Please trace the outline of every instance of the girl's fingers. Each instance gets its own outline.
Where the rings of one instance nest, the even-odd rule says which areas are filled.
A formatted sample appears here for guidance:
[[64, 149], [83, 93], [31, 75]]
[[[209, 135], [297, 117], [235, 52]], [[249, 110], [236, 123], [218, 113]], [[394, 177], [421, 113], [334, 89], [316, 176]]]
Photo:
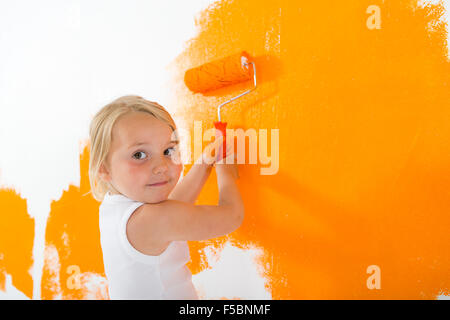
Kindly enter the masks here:
[[220, 147], [220, 146], [223, 142], [223, 136], [219, 136], [221, 137], [216, 137], [216, 139], [210, 144], [211, 148], [216, 148]]
[[217, 136], [215, 140], [207, 145], [204, 150], [203, 155], [203, 161], [207, 163], [208, 164], [212, 164], [216, 162], [217, 161], [217, 157], [221, 144], [223, 140], [223, 136]]
[[211, 152], [213, 148], [214, 149], [219, 147], [221, 142], [223, 141], [223, 136], [219, 136], [221, 137], [217, 137], [212, 143], [208, 144], [206, 148], [205, 149], [209, 152]]
[[206, 153], [204, 153], [203, 161], [207, 164], [213, 164], [214, 162], [214, 157], [212, 157]]
[[226, 146], [226, 152], [227, 156], [233, 154], [234, 154], [233, 146], [232, 146], [228, 144]]
[[225, 158], [223, 155], [223, 145], [224, 135], [218, 135], [213, 142], [209, 143], [205, 148], [205, 160], [209, 163], [219, 162], [224, 163], [234, 163], [237, 158], [237, 154], [234, 151], [233, 145], [228, 143], [227, 142], [226, 147]]

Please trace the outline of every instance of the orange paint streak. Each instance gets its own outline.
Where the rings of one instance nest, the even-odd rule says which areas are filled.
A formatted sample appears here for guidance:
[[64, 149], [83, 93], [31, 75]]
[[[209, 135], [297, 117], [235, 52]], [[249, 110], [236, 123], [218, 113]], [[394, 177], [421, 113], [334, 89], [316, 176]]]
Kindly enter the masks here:
[[[80, 187], [70, 186], [68, 190], [63, 192], [62, 198], [51, 203], [51, 212], [47, 223], [46, 234], [46, 247], [55, 246], [59, 257], [60, 268], [55, 274], [51, 266], [52, 262], [49, 256], [46, 256], [41, 291], [42, 299], [53, 299], [59, 295], [63, 299], [85, 299], [89, 296], [98, 299], [107, 299], [105, 288], [91, 283], [85, 273], [93, 273], [105, 278], [100, 241], [100, 236], [98, 226], [98, 211], [99, 203], [89, 194], [84, 196], [90, 189], [88, 174], [89, 158], [89, 150], [86, 146], [80, 157], [80, 170], [81, 174]], [[70, 286], [74, 273], [68, 273], [68, 267], [72, 265], [78, 266], [80, 271], [80, 288]], [[93, 285], [94, 289], [90, 289]]]
[[29, 216], [27, 212], [27, 202], [14, 191], [9, 189], [1, 189], [0, 194], [0, 290], [5, 291], [6, 273], [12, 275], [12, 284], [19, 290], [31, 299], [33, 291], [33, 284], [31, 275], [29, 271], [33, 264], [32, 252], [34, 239], [34, 219]]
[[[248, 83], [220, 89], [207, 95], [193, 94], [183, 83], [184, 72], [193, 67], [244, 50], [257, 59], [259, 89], [223, 108], [222, 116], [231, 128], [280, 128], [280, 170], [275, 176], [259, 175], [260, 165], [240, 165], [240, 186], [247, 210], [243, 226], [231, 235], [235, 245], [255, 244], [265, 249], [262, 265], [269, 263], [268, 278], [273, 299], [434, 299], [439, 292], [449, 292], [450, 248], [449, 234], [450, 182], [450, 64], [446, 57], [444, 24], [437, 22], [443, 7], [432, 6], [422, 9], [413, 6], [414, 1], [303, 2], [286, 1], [222, 1], [212, 5], [198, 18], [199, 32], [172, 66], [176, 96], [172, 106], [186, 106], [174, 116], [193, 129], [193, 121], [202, 119], [205, 131], [215, 121], [218, 104], [250, 87]], [[221, 245], [228, 239], [221, 238], [210, 241], [190, 243], [192, 260], [190, 267], [194, 274], [208, 267], [198, 251], [208, 244]], [[198, 203], [211, 204], [218, 200], [214, 172], [202, 192]], [[369, 290], [366, 285], [368, 265], [378, 265], [381, 270], [381, 290]], [[374, 4], [381, 8], [381, 30], [368, 30], [366, 8]]]

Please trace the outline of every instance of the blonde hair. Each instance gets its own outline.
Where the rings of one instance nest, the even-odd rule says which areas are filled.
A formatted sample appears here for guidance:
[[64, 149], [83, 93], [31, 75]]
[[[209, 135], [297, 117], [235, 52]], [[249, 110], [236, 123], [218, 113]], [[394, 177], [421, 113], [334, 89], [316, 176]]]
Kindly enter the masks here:
[[104, 195], [109, 191], [114, 189], [109, 183], [100, 179], [99, 172], [99, 168], [104, 164], [111, 147], [112, 136], [112, 132], [114, 125], [121, 116], [134, 112], [142, 112], [150, 114], [168, 125], [175, 134], [176, 140], [178, 139], [175, 123], [171, 116], [162, 106], [155, 102], [149, 101], [137, 95], [127, 95], [116, 99], [99, 110], [92, 120], [89, 127], [90, 140], [89, 181], [90, 179], [91, 192], [94, 198], [98, 201], [103, 201]]

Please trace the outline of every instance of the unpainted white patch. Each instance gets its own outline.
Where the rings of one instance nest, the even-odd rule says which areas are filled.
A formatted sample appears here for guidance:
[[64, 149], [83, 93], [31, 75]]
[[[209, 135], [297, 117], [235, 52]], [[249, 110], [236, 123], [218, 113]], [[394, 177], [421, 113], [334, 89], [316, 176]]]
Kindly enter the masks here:
[[211, 268], [205, 270], [191, 277], [200, 299], [253, 299], [272, 300], [271, 292], [267, 288], [265, 275], [267, 273], [258, 261], [263, 254], [263, 250], [259, 248], [253, 247], [246, 249], [241, 249], [232, 245], [228, 241], [220, 252], [210, 247], [204, 248], [204, 253]]

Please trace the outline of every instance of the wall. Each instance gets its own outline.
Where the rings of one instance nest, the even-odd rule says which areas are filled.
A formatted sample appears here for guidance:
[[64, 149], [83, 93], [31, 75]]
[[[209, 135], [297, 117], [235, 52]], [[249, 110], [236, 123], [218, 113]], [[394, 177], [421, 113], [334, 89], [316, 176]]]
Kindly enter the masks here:
[[[242, 227], [228, 236], [207, 241], [189, 243], [192, 260], [188, 265], [202, 298], [209, 299], [432, 299], [449, 294], [450, 243], [449, 239], [450, 175], [450, 90], [447, 30], [441, 16], [444, 12], [443, 5], [418, 6], [415, 1], [294, 2], [290, 1], [214, 1], [195, 18], [198, 30], [168, 67], [172, 98], [164, 102], [180, 126], [193, 131], [193, 121], [201, 120], [205, 131], [216, 119], [216, 106], [249, 86], [245, 83], [204, 95], [191, 93], [183, 83], [184, 72], [191, 67], [244, 50], [254, 56], [258, 75], [258, 89], [224, 108], [222, 115], [230, 128], [279, 129], [279, 171], [272, 175], [260, 175], [261, 163], [240, 165], [239, 186], [244, 197], [246, 216]], [[27, 210], [27, 198], [9, 186], [0, 191], [2, 219], [0, 237], [0, 292], [44, 299], [106, 299], [107, 293], [98, 235], [98, 203], [89, 196], [87, 141], [80, 137], [79, 158], [80, 180], [71, 184], [49, 203], [48, 219], [44, 223], [42, 274], [33, 282], [31, 275], [39, 266], [33, 258], [37, 220]], [[218, 200], [214, 170], [196, 203], [211, 204]], [[380, 6], [381, 29], [368, 29], [367, 22], [370, 16], [365, 10], [371, 5]], [[373, 264], [380, 268], [381, 289], [369, 289], [367, 268]], [[71, 265], [81, 272], [81, 286], [76, 288], [69, 272]], [[91, 107], [92, 113], [102, 104]]]

